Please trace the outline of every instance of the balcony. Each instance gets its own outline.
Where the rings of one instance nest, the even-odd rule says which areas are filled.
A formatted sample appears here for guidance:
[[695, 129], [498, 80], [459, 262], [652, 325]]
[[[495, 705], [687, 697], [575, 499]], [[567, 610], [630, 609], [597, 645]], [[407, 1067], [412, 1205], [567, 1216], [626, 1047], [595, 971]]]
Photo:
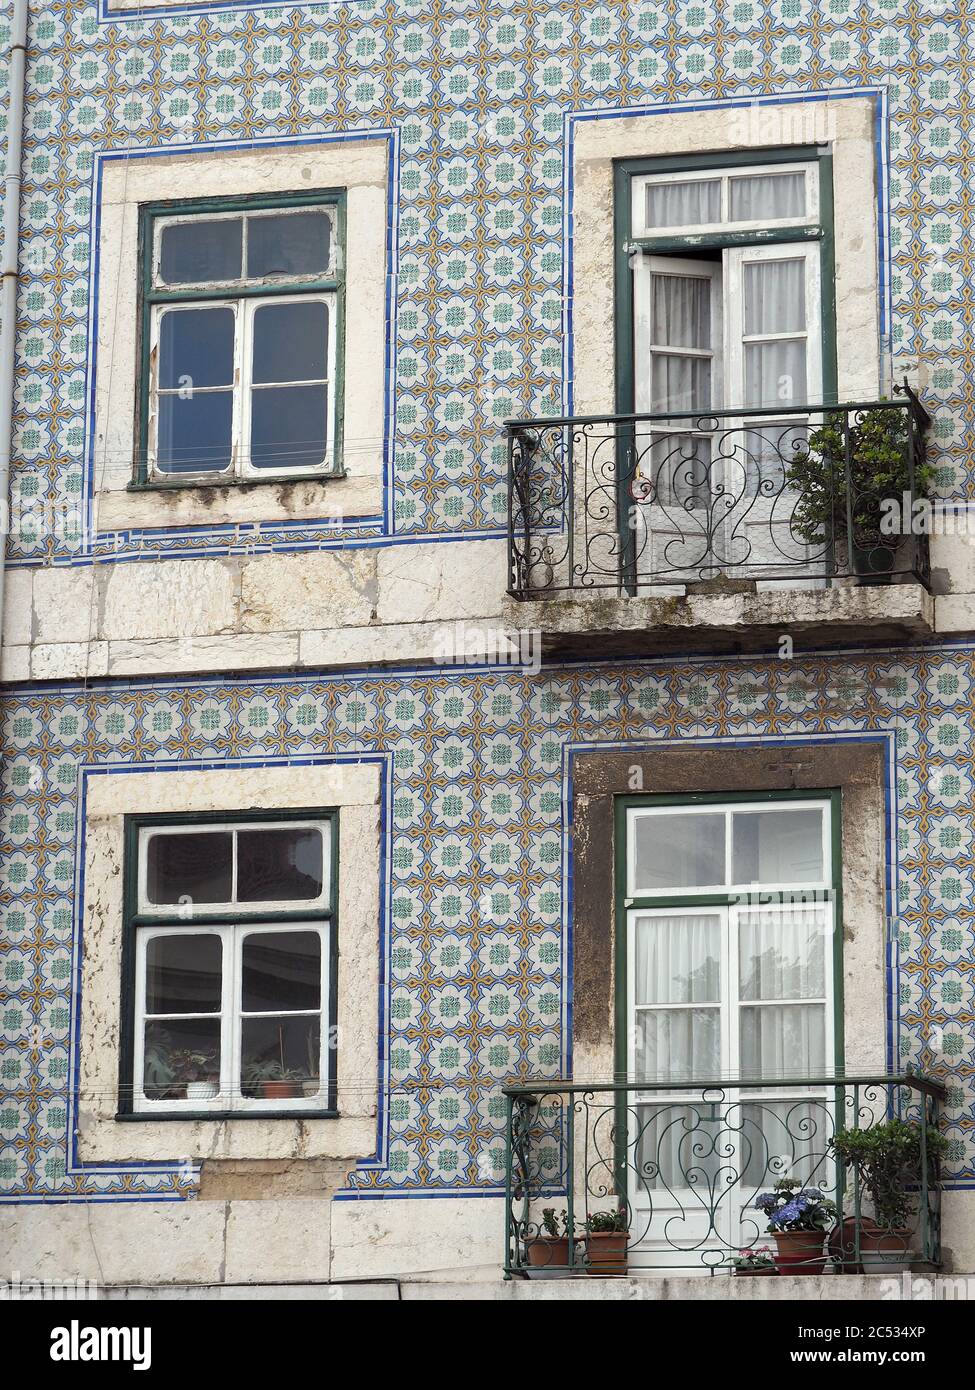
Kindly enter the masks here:
[[[650, 1083], [633, 1081], [586, 1085], [565, 1081], [507, 1085], [507, 1136], [505, 1276], [545, 1279], [600, 1275], [744, 1277], [733, 1265], [745, 1249], [768, 1248], [755, 1271], [773, 1275], [898, 1274], [907, 1269], [932, 1272], [940, 1266], [940, 1158], [946, 1143], [939, 1130], [943, 1086], [918, 1074], [747, 1080]], [[803, 1199], [787, 1210], [784, 1185]], [[768, 1232], [771, 1208], [784, 1237]], [[792, 1240], [794, 1223], [815, 1228]]]
[[927, 489], [925, 434], [931, 419], [906, 383], [896, 399], [834, 406], [659, 415], [598, 416], [508, 421], [508, 625], [541, 630], [546, 652], [614, 655], [705, 648], [716, 651], [761, 650], [788, 631], [799, 645], [824, 645], [837, 640], [884, 642], [929, 634], [934, 624], [926, 534], [911, 534], [905, 520]]

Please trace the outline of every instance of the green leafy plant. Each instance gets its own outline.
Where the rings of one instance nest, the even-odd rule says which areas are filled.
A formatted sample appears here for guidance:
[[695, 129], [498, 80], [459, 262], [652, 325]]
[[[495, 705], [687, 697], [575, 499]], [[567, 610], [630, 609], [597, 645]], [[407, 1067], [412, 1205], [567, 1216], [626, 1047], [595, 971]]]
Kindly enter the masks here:
[[266, 1081], [289, 1080], [301, 1080], [305, 1074], [299, 1070], [287, 1068], [276, 1058], [251, 1061], [243, 1067], [243, 1079], [246, 1084], [256, 1086]]
[[171, 1052], [169, 1058], [173, 1081], [181, 1085], [197, 1081], [213, 1081], [218, 1079], [217, 1048], [205, 1049], [177, 1049]]
[[627, 1232], [629, 1228], [629, 1221], [625, 1206], [619, 1208], [593, 1212], [586, 1219], [586, 1230], [592, 1234], [605, 1233], [618, 1233]]
[[569, 1231], [568, 1215], [564, 1208], [559, 1213], [552, 1207], [542, 1209], [542, 1229], [547, 1236], [553, 1239], [558, 1239], [567, 1236]]
[[[797, 536], [814, 545], [851, 543], [856, 550], [895, 550], [901, 533], [889, 534], [882, 525], [885, 498], [899, 501], [912, 488], [908, 466], [911, 443], [907, 413], [900, 409], [876, 407], [848, 417], [843, 411], [828, 412], [823, 425], [810, 433], [805, 447], [797, 450], [785, 470], [785, 486], [799, 495], [791, 521]], [[914, 466], [913, 496], [926, 497], [934, 480], [934, 468], [924, 461]], [[846, 467], [846, 437], [848, 420], [850, 460], [849, 513]]]
[[155, 1093], [153, 1098], [166, 1093], [174, 1084], [175, 1078], [171, 1058], [171, 1037], [164, 1029], [149, 1033], [147, 1037], [143, 1062], [143, 1083], [146, 1093]]
[[[909, 1189], [922, 1178], [921, 1127], [917, 1124], [897, 1118], [868, 1127], [839, 1130], [831, 1140], [831, 1145], [848, 1170], [856, 1172], [873, 1205], [876, 1223], [885, 1230], [901, 1230], [913, 1220], [915, 1207], [913, 1195]], [[940, 1160], [947, 1151], [948, 1141], [934, 1126], [928, 1125], [926, 1134], [927, 1176], [929, 1182], [936, 1179]]]

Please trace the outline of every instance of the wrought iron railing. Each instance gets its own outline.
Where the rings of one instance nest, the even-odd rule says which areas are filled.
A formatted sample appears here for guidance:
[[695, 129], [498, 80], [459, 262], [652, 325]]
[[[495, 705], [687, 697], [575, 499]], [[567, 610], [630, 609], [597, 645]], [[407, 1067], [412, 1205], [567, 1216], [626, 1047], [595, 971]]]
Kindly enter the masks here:
[[509, 593], [517, 599], [540, 599], [562, 592], [607, 591], [629, 596], [664, 586], [677, 594], [703, 581], [881, 582], [897, 574], [929, 582], [927, 533], [911, 534], [907, 522], [926, 484], [925, 435], [931, 419], [905, 382], [896, 399], [828, 406], [507, 421]]
[[[551, 1277], [630, 1272], [729, 1274], [740, 1251], [768, 1246], [779, 1273], [895, 1272], [908, 1268], [934, 1269], [940, 1265], [940, 1109], [945, 1089], [934, 1080], [908, 1072], [901, 1075], [702, 1081], [680, 1085], [631, 1081], [589, 1085], [563, 1081], [506, 1085], [507, 1131], [505, 1276]], [[817, 1243], [787, 1264], [758, 1199], [786, 1181], [806, 1194], [806, 1199], [836, 1204]], [[897, 1118], [910, 1126], [918, 1148], [901, 1170], [844, 1165], [831, 1140], [841, 1131], [867, 1130]], [[588, 1228], [608, 1224], [608, 1212], [624, 1230], [613, 1264], [607, 1243], [592, 1240]]]

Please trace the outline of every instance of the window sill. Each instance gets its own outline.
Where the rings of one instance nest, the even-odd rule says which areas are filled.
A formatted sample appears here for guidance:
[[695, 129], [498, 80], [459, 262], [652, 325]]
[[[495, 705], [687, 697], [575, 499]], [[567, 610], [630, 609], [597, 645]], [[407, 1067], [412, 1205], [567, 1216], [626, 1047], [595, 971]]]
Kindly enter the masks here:
[[163, 481], [159, 480], [131, 481], [126, 485], [126, 491], [132, 493], [167, 491], [208, 490], [216, 491], [230, 488], [242, 490], [253, 490], [264, 486], [297, 483], [306, 481], [317, 482], [346, 479], [347, 474], [344, 468], [336, 470], [287, 474], [277, 474], [259, 478], [216, 478], [212, 479], [194, 478], [183, 481]]
[[223, 1122], [244, 1120], [248, 1121], [329, 1119], [336, 1120], [342, 1118], [336, 1109], [302, 1109], [298, 1110], [258, 1111], [194, 1111], [149, 1113], [145, 1112], [117, 1112], [113, 1118], [119, 1123], [170, 1121], [198, 1122], [203, 1121]]

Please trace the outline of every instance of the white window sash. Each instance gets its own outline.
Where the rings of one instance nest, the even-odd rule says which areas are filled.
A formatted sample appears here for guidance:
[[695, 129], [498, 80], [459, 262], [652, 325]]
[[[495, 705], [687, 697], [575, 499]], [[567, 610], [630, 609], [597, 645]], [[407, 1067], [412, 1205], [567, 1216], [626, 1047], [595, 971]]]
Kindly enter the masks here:
[[[737, 232], [817, 225], [819, 220], [818, 166], [814, 161], [762, 165], [744, 165], [733, 168], [696, 170], [634, 176], [631, 180], [631, 235], [638, 238], [659, 237], [667, 238], [733, 231]], [[805, 212], [800, 216], [730, 221], [730, 183], [735, 177], [744, 178], [802, 172], [805, 176]], [[652, 185], [716, 181], [721, 183], [720, 218], [714, 222], [652, 227], [647, 220], [647, 188]]]
[[[726, 349], [728, 392], [732, 409], [741, 406], [743, 418], [749, 418], [745, 405], [745, 344], [753, 342], [803, 341], [806, 347], [806, 389], [804, 402], [783, 402], [783, 411], [798, 422], [807, 417], [797, 407], [820, 404], [822, 397], [822, 295], [820, 246], [818, 242], [730, 248], [723, 253], [726, 267]], [[805, 268], [805, 330], [747, 335], [745, 331], [745, 267], [751, 264], [765, 264], [786, 261], [802, 261]]]
[[[276, 923], [259, 922], [204, 924], [197, 926], [145, 926], [136, 928], [136, 967], [132, 1086], [133, 1112], [145, 1114], [199, 1112], [272, 1113], [295, 1110], [320, 1110], [326, 1102], [331, 1084], [330, 1059], [330, 961], [331, 923], [317, 921], [292, 921]], [[249, 935], [292, 933], [297, 932], [315, 933], [320, 939], [320, 1007], [316, 1010], [279, 1010], [263, 1016], [319, 1018], [319, 1089], [314, 1097], [301, 1096], [270, 1099], [242, 1095], [242, 963], [244, 942]], [[150, 1016], [150, 1020], [219, 1019], [220, 1053], [219, 1095], [209, 1100], [171, 1099], [149, 1099], [144, 1092], [144, 1077], [146, 1010], [146, 959], [148, 942], [161, 936], [218, 936], [222, 942], [221, 965], [221, 1013]]]
[[[711, 361], [711, 408], [720, 408], [723, 389], [723, 360], [722, 267], [719, 262], [677, 257], [642, 256], [635, 257], [634, 281], [635, 410], [639, 413], [650, 413], [653, 396], [653, 353], [667, 349], [667, 345], [651, 343], [652, 280], [657, 274], [707, 280], [710, 286], [711, 336], [711, 349], [685, 349], [675, 346], [670, 349], [675, 356], [699, 357]], [[683, 425], [677, 420], [670, 428], [683, 433], [688, 432], [690, 421]]]

